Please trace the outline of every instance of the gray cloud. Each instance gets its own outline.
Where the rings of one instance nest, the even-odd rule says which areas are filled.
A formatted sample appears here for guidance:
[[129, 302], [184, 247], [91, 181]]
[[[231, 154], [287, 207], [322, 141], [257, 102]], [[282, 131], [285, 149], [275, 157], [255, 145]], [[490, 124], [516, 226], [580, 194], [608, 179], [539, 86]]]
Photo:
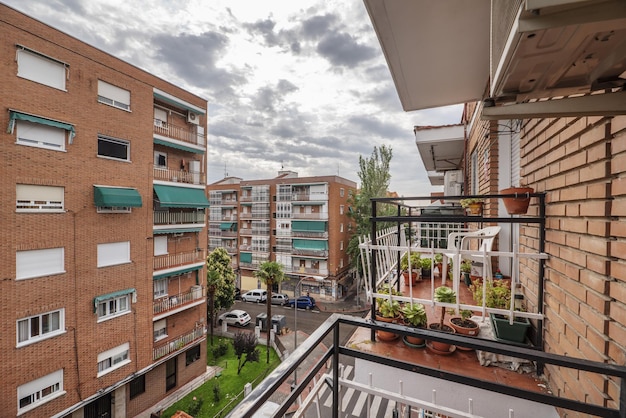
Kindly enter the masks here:
[[376, 56], [376, 50], [370, 46], [359, 43], [354, 37], [346, 33], [330, 33], [321, 40], [317, 47], [317, 51], [321, 56], [326, 58], [334, 65], [344, 67], [353, 68], [363, 62], [371, 59]]

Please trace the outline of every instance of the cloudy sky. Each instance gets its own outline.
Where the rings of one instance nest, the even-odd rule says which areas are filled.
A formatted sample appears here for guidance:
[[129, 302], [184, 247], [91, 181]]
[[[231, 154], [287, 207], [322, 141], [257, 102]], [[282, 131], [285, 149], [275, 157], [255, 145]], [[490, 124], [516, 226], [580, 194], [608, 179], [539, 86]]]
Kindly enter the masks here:
[[393, 149], [390, 189], [406, 197], [441, 190], [430, 185], [414, 142], [413, 126], [459, 123], [461, 111], [459, 106], [407, 113], [402, 109], [379, 44], [362, 0], [0, 0], [14, 8], [194, 93], [208, 100], [209, 165], [208, 182], [219, 181], [226, 174], [247, 179], [272, 178], [282, 168], [297, 171], [301, 177], [316, 175], [339, 175], [358, 183], [358, 157], [370, 157], [375, 146], [386, 145]]

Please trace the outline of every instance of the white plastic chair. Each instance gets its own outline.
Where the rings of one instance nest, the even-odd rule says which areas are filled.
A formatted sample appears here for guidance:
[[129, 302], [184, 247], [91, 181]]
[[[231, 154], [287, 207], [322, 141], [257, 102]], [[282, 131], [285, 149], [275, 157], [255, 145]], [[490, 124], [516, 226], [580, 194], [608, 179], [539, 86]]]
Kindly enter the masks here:
[[[483, 277], [492, 278], [492, 273], [490, 257], [491, 256], [487, 255], [488, 260], [485, 260], [485, 253], [491, 251], [495, 237], [501, 231], [501, 226], [493, 226], [474, 231], [449, 233], [447, 249], [441, 252], [443, 256], [442, 281], [444, 285], [447, 275], [447, 270], [448, 260], [452, 260], [453, 266], [453, 290], [458, 291], [460, 280], [460, 267], [463, 259], [479, 262], [483, 262], [485, 271], [483, 273]], [[478, 241], [478, 248], [471, 253], [467, 253], [461, 254], [461, 251], [469, 251], [471, 241]]]

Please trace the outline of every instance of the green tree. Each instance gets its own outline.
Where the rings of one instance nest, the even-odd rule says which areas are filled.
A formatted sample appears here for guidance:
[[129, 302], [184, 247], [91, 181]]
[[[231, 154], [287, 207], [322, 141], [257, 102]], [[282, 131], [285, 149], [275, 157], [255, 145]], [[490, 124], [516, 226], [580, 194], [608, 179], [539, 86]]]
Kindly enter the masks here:
[[[350, 257], [352, 267], [361, 276], [363, 272], [360, 256], [359, 246], [359, 237], [371, 234], [371, 198], [386, 197], [391, 179], [389, 171], [390, 164], [393, 154], [392, 149], [383, 144], [380, 148], [375, 147], [370, 157], [366, 159], [359, 155], [359, 169], [358, 176], [360, 180], [359, 190], [349, 199], [350, 209], [348, 215], [354, 222], [353, 234], [348, 244], [347, 251]], [[377, 204], [377, 216], [395, 215], [395, 206]], [[390, 224], [377, 223], [377, 229], [382, 229], [391, 225]]]
[[231, 264], [231, 258], [224, 248], [218, 248], [208, 254], [207, 261], [207, 321], [210, 327], [211, 343], [213, 345], [213, 330], [216, 318], [215, 312], [224, 309], [230, 308], [234, 303], [235, 283], [234, 284], [235, 276]]
[[[234, 335], [233, 344], [234, 350], [238, 360], [238, 365], [237, 374], [239, 375], [247, 361], [259, 362], [259, 350], [256, 348], [258, 341], [254, 333], [238, 332]], [[245, 355], [245, 359], [243, 359], [244, 353]]]
[[255, 277], [267, 285], [267, 297], [266, 301], [267, 311], [268, 344], [267, 357], [267, 362], [269, 365], [269, 347], [271, 323], [272, 316], [271, 313], [271, 306], [272, 286], [281, 283], [285, 278], [282, 265], [275, 261], [266, 261], [260, 265], [259, 270], [254, 272]]

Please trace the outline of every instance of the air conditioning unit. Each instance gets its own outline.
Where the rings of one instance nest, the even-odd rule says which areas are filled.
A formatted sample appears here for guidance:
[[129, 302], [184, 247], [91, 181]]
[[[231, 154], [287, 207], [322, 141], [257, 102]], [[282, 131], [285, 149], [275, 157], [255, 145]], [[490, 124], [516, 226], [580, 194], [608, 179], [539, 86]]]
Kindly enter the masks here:
[[444, 172], [444, 196], [459, 196], [462, 194], [463, 176], [462, 170], [449, 170]]
[[196, 114], [192, 112], [188, 112], [187, 117], [187, 122], [192, 124], [199, 125], [199, 115]]
[[626, 1], [616, 0], [493, 0], [491, 14], [491, 97], [498, 103], [515, 102], [585, 93], [606, 88], [623, 87], [626, 83]]
[[154, 126], [160, 128], [167, 128], [167, 122], [159, 119], [154, 119]]
[[185, 234], [181, 233], [175, 233], [171, 235], [174, 237], [181, 237]]

